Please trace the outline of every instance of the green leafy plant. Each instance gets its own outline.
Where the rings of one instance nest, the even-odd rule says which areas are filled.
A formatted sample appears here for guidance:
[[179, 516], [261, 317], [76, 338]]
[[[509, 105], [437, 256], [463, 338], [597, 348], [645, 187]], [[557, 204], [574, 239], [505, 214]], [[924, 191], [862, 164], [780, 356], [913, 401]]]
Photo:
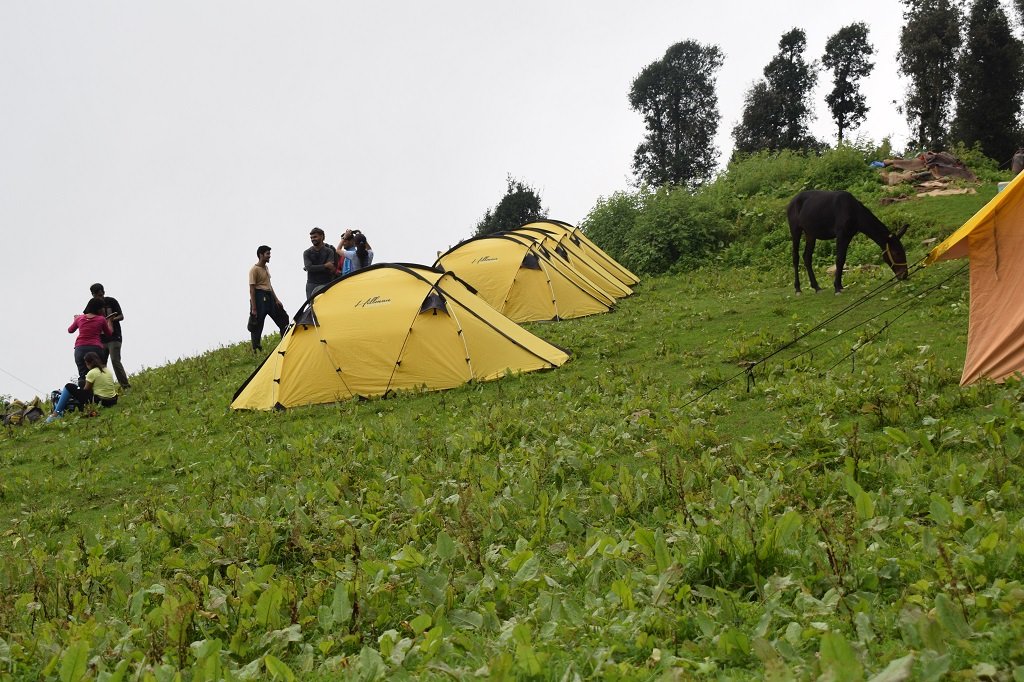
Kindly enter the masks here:
[[[558, 370], [456, 389], [266, 413], [231, 412], [226, 404], [256, 362], [244, 341], [136, 375], [130, 395], [94, 419], [70, 415], [58, 425], [28, 425], [0, 438], [0, 679], [304, 679], [524, 678], [937, 679], [946, 676], [1014, 679], [1024, 660], [1024, 589], [1021, 382], [959, 387], [970, 294], [956, 264], [937, 264], [822, 326], [854, 297], [888, 281], [884, 268], [853, 268], [848, 295], [792, 295], [786, 245], [736, 268], [712, 259], [687, 272], [644, 279], [614, 313], [530, 328], [575, 354]], [[779, 198], [766, 193], [725, 208], [735, 240], [766, 240]], [[906, 204], [898, 209], [937, 232], [987, 199], [977, 195]], [[710, 215], [714, 208], [704, 197], [647, 194], [659, 220]]]

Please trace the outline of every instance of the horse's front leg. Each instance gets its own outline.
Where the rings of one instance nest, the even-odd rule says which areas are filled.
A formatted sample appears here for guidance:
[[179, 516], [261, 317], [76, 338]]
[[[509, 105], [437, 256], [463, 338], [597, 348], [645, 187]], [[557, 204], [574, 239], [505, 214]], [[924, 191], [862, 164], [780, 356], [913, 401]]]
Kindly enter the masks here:
[[837, 238], [836, 247], [836, 269], [834, 281], [834, 289], [836, 294], [842, 293], [843, 288], [842, 279], [848, 248], [850, 241], [847, 239]]
[[808, 274], [809, 281], [815, 292], [820, 291], [814, 272], [812, 259], [816, 241], [814, 238], [807, 236], [803, 256], [804, 263]]

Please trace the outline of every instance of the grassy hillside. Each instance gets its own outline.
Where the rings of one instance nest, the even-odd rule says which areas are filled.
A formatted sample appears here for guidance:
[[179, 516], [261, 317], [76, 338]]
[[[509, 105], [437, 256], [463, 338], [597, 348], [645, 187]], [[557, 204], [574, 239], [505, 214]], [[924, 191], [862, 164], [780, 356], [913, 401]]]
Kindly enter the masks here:
[[[608, 678], [850, 679], [936, 679], [945, 675], [1007, 679], [1024, 676], [1024, 611], [1020, 383], [958, 388], [966, 334], [967, 278], [959, 263], [939, 264], [885, 290], [744, 374], [743, 370], [885, 283], [888, 271], [856, 265], [879, 262], [877, 250], [860, 237], [852, 255], [846, 293], [793, 296], [787, 244], [781, 242], [765, 267], [709, 266], [695, 272], [648, 279], [613, 314], [531, 327], [534, 332], [573, 351], [574, 359], [558, 370], [448, 391], [267, 413], [233, 413], [226, 406], [257, 361], [243, 343], [138, 375], [123, 403], [95, 418], [70, 417], [54, 425], [16, 428], [0, 440], [0, 679], [182, 679]], [[899, 205], [938, 235], [949, 231], [984, 203], [984, 196], [931, 199]], [[926, 253], [919, 233], [910, 244], [912, 261]]]

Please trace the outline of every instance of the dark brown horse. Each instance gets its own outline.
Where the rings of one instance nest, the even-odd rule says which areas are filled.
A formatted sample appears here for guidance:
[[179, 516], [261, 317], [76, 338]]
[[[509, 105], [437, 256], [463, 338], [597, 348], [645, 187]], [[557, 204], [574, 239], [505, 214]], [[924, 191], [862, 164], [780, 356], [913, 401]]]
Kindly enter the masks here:
[[816, 280], [812, 265], [813, 250], [818, 239], [836, 240], [836, 269], [833, 288], [838, 295], [842, 290], [842, 276], [849, 244], [854, 236], [860, 231], [874, 241], [883, 250], [883, 258], [898, 279], [904, 279], [909, 275], [905, 250], [900, 240], [906, 230], [905, 226], [896, 234], [890, 233], [887, 227], [850, 193], [845, 191], [812, 191], [800, 192], [790, 202], [787, 208], [787, 216], [791, 233], [795, 292], [800, 294], [799, 261], [799, 246], [802, 235], [806, 240], [803, 258], [812, 288], [817, 292], [820, 288]]

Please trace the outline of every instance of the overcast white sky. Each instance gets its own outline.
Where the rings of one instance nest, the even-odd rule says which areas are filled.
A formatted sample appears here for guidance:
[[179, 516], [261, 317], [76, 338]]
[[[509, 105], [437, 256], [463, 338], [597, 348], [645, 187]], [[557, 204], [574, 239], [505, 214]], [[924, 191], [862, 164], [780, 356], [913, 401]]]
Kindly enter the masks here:
[[[903, 9], [898, 0], [741, 2], [560, 0], [396, 2], [221, 0], [128, 1], [2, 0], [0, 7], [0, 269], [11, 302], [0, 344], [0, 393], [22, 397], [47, 393], [76, 374], [67, 326], [88, 300], [90, 283], [100, 281], [125, 309], [123, 358], [129, 373], [246, 339], [247, 273], [260, 243], [272, 245], [272, 281], [291, 314], [302, 304], [305, 279], [300, 258], [312, 226], [321, 226], [333, 244], [347, 226], [364, 230], [379, 260], [432, 263], [437, 252], [470, 235], [477, 220], [502, 197], [508, 173], [536, 187], [550, 216], [578, 224], [600, 197], [630, 187], [632, 153], [644, 134], [641, 118], [627, 106], [631, 80], [675, 42], [688, 39], [719, 45], [727, 57], [718, 77], [721, 155], [727, 158], [744, 93], [776, 51], [781, 34], [797, 25], [808, 33], [808, 59], [819, 58], [829, 35], [852, 21], [866, 21], [877, 49], [875, 74], [863, 84], [871, 111], [861, 133], [877, 141], [888, 134], [898, 147], [906, 141], [907, 125], [891, 104], [905, 89], [894, 64]], [[816, 135], [835, 138], [822, 101], [830, 83], [824, 73], [818, 82]]]

